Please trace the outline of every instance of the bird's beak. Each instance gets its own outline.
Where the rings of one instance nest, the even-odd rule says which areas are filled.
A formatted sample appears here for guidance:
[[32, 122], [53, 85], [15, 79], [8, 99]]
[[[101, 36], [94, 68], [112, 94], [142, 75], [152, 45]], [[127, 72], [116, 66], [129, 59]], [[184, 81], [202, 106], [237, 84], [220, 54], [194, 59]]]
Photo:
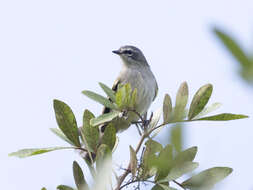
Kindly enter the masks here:
[[112, 51], [112, 52], [118, 55], [121, 55], [121, 51], [117, 50], [116, 50]]

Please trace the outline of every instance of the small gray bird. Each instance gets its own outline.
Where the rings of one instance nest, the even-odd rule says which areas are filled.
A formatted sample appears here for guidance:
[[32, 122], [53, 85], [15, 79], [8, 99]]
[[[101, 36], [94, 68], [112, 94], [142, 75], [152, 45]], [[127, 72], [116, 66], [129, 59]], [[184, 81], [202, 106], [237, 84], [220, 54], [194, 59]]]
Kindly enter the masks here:
[[[127, 45], [122, 47], [118, 50], [113, 51], [113, 53], [118, 54], [123, 61], [123, 66], [121, 71], [114, 83], [112, 89], [116, 92], [120, 84], [124, 84], [129, 83], [131, 84], [132, 90], [137, 89], [137, 94], [136, 105], [135, 110], [142, 115], [146, 113], [151, 104], [156, 97], [158, 90], [158, 86], [155, 78], [146, 59], [141, 51], [137, 47]], [[114, 122], [117, 132], [125, 131], [131, 124], [131, 122], [140, 120], [139, 118], [134, 112], [129, 112], [126, 117], [126, 119], [121, 118], [117, 118]], [[111, 110], [105, 107], [102, 113], [109, 113]], [[101, 128], [103, 132], [106, 126], [106, 124]]]

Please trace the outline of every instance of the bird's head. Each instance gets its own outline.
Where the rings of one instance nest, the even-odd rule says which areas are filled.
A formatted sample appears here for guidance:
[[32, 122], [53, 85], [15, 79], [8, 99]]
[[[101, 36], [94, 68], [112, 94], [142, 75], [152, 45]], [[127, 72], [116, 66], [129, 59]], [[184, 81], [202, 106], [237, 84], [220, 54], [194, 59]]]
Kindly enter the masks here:
[[112, 52], [120, 56], [125, 64], [128, 66], [148, 66], [148, 65], [147, 61], [144, 55], [141, 51], [141, 50], [136, 47], [128, 45], [120, 47], [118, 50], [115, 50]]

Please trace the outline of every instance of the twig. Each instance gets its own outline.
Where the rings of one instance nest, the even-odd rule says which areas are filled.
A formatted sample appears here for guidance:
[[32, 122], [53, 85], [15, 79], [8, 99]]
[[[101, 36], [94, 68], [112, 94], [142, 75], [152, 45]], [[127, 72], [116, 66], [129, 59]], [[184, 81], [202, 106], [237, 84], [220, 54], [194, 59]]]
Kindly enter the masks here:
[[175, 180], [172, 181], [183, 189], [186, 190], [182, 185], [183, 184], [181, 184]]

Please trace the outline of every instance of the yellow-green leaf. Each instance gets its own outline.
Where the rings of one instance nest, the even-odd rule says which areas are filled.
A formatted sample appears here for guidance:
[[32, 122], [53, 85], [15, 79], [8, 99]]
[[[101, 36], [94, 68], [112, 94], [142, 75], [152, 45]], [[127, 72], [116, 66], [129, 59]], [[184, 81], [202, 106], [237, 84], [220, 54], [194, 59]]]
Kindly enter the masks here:
[[135, 150], [130, 146], [129, 145], [130, 149], [130, 169], [133, 176], [135, 176], [137, 169], [137, 158]]
[[166, 93], [164, 98], [163, 105], [163, 115], [164, 123], [169, 123], [172, 119], [172, 113], [173, 115], [172, 110], [172, 102], [170, 96], [167, 94]]
[[221, 113], [223, 114], [212, 115], [214, 116], [205, 117], [197, 119], [195, 120], [203, 120], [218, 121], [224, 121], [235, 120], [239, 119], [248, 118], [248, 116], [244, 115], [235, 114], [227, 113]]

